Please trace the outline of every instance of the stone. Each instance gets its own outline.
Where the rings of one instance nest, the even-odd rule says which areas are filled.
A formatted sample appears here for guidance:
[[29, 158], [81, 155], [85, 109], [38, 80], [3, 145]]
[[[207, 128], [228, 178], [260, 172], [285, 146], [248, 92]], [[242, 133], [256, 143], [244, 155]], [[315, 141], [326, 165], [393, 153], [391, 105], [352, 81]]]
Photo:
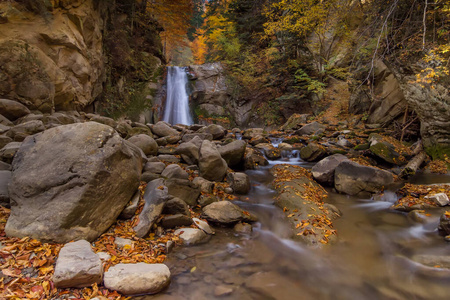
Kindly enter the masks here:
[[193, 179], [193, 183], [199, 186], [201, 192], [206, 193], [213, 193], [214, 183], [210, 181], [205, 179], [202, 177], [198, 176]]
[[232, 225], [240, 221], [253, 222], [257, 220], [257, 218], [251, 214], [243, 211], [240, 207], [234, 204], [229, 201], [219, 201], [206, 206], [202, 210], [202, 217], [207, 220], [211, 222], [226, 225]]
[[252, 232], [252, 226], [250, 224], [246, 223], [245, 223], [240, 222], [236, 224], [233, 229], [234, 229], [235, 232], [246, 234], [251, 234]]
[[281, 157], [281, 152], [278, 148], [273, 146], [272, 144], [267, 143], [263, 143], [255, 146], [255, 148], [262, 150], [267, 158], [267, 159], [272, 160], [280, 159]]
[[187, 179], [189, 178], [189, 174], [178, 165], [176, 164], [170, 164], [172, 165], [168, 165], [161, 174], [163, 177], [168, 178]]
[[370, 152], [380, 159], [388, 163], [398, 165], [403, 165], [407, 163], [406, 159], [410, 157], [406, 153], [400, 154], [400, 151], [397, 146], [389, 142], [381, 136], [377, 134], [371, 134], [369, 137], [370, 149], [369, 147]]
[[200, 194], [200, 190], [197, 185], [192, 182], [188, 180], [184, 179], [170, 178], [172, 179], [166, 179], [165, 184], [167, 186], [169, 194], [180, 199], [184, 201], [191, 206], [197, 206], [197, 200]]
[[299, 114], [293, 113], [286, 122], [281, 128], [281, 130], [290, 130], [295, 129], [299, 127], [299, 125], [304, 124], [306, 123], [308, 118], [311, 115], [307, 114]]
[[146, 171], [147, 172], [142, 173], [141, 177], [141, 181], [146, 182], [148, 182], [147, 183], [156, 179], [161, 178], [161, 175], [159, 174], [154, 173]]
[[326, 127], [326, 126], [319, 123], [315, 121], [315, 122], [310, 123], [305, 125], [295, 132], [295, 134], [300, 136], [303, 135], [319, 135], [323, 133], [325, 131]]
[[146, 236], [150, 231], [153, 225], [157, 220], [161, 214], [166, 202], [169, 200], [168, 188], [164, 184], [164, 179], [156, 179], [148, 183], [143, 197], [145, 202], [144, 206], [141, 213], [139, 215], [139, 223], [133, 228], [136, 233], [136, 236], [142, 238]]
[[115, 237], [114, 241], [115, 245], [119, 248], [124, 248], [126, 246], [132, 246], [133, 242], [132, 240], [124, 238], [119, 237]]
[[79, 239], [93, 240], [109, 228], [137, 190], [142, 167], [142, 161], [140, 150], [132, 144], [122, 139], [113, 128], [94, 122], [86, 122], [59, 126], [26, 138], [17, 153], [13, 162], [13, 173], [9, 190], [12, 204], [10, 216], [5, 229], [8, 236], [20, 237], [29, 236], [38, 240], [62, 243]]
[[13, 121], [17, 120], [19, 118], [31, 113], [29, 109], [25, 106], [19, 102], [11, 100], [5, 99], [0, 99], [0, 114], [8, 119], [8, 120]]
[[8, 131], [7, 135], [15, 140], [20, 142], [24, 140], [26, 136], [32, 135], [41, 132], [45, 130], [45, 127], [42, 121], [38, 120], [33, 120], [35, 121], [31, 121], [17, 125], [12, 128]]
[[5, 135], [0, 135], [0, 149], [1, 149], [8, 144], [14, 141], [13, 140], [13, 139]]
[[183, 214], [174, 214], [176, 215], [171, 215], [163, 217], [161, 221], [161, 226], [164, 228], [168, 229], [177, 227], [182, 226], [190, 226], [192, 223], [192, 219], [189, 217]]
[[323, 159], [313, 166], [311, 170], [314, 178], [318, 182], [330, 185], [334, 185], [334, 175], [336, 167], [342, 162], [348, 160], [348, 158], [341, 154], [334, 154]]
[[204, 127], [198, 130], [197, 132], [200, 133], [208, 133], [212, 135], [213, 140], [217, 140], [221, 139], [225, 136], [227, 132], [222, 126], [215, 124], [211, 124], [206, 127]]
[[229, 295], [233, 292], [233, 290], [232, 286], [218, 285], [220, 286], [216, 286], [214, 290], [214, 294], [217, 298], [218, 297]]
[[438, 193], [436, 194], [425, 196], [425, 199], [428, 199], [432, 201], [436, 204], [442, 207], [442, 206], [446, 206], [449, 205], [450, 202], [448, 196], [444, 193]]
[[254, 146], [258, 144], [264, 143], [268, 143], [270, 141], [265, 136], [261, 135], [255, 135], [257, 136], [253, 136], [248, 142], [250, 145]]
[[181, 144], [176, 148], [176, 154], [182, 155], [181, 156], [186, 163], [191, 164], [196, 164], [198, 163], [199, 153], [199, 147], [194, 144], [194, 143], [190, 142], [186, 142]]
[[2, 161], [0, 161], [0, 170], [2, 171], [4, 170], [11, 171], [12, 168], [11, 165]]
[[326, 150], [322, 145], [315, 143], [310, 143], [305, 147], [303, 147], [300, 151], [300, 158], [306, 161], [311, 162], [317, 161], [323, 158], [326, 154]]
[[247, 147], [246, 150], [244, 157], [244, 166], [246, 170], [253, 170], [259, 168], [259, 166], [265, 166], [269, 164], [269, 162], [268, 161], [260, 151], [249, 147]]
[[12, 162], [13, 159], [22, 144], [21, 142], [11, 142], [6, 145], [0, 150], [0, 156], [2, 160], [8, 163]]
[[[188, 134], [184, 134], [182, 138], [182, 142], [187, 142], [191, 141], [196, 138], [197, 138], [202, 141], [205, 140], [213, 141], [213, 137], [212, 134], [208, 133], [190, 133]], [[197, 145], [197, 146], [201, 147], [198, 145]]]
[[198, 200], [198, 205], [200, 205], [200, 207], [204, 207], [212, 203], [220, 201], [219, 198], [212, 194], [201, 194]]
[[8, 186], [11, 180], [12, 172], [8, 170], [1, 170], [0, 173], [0, 205], [6, 207], [10, 207], [10, 199], [9, 195]]
[[394, 182], [392, 173], [377, 168], [365, 166], [359, 164], [351, 161], [343, 161], [335, 168], [335, 187], [339, 192], [351, 195], [366, 196], [370, 196], [371, 193], [375, 193], [383, 189]]
[[130, 201], [121, 213], [120, 212], [119, 218], [122, 219], [126, 219], [124, 220], [130, 219], [134, 216], [138, 208], [141, 193], [138, 189], [135, 194], [133, 196]]
[[160, 292], [170, 284], [170, 278], [171, 276], [169, 268], [163, 264], [149, 264], [145, 263], [127, 264], [121, 263], [109, 268], [110, 269], [104, 273], [104, 283], [105, 287], [111, 290], [117, 291], [125, 295], [130, 295], [153, 294]]
[[128, 121], [124, 120], [120, 120], [122, 121], [118, 121], [117, 124], [115, 128], [117, 132], [121, 135], [121, 137], [125, 138], [129, 137], [129, 132], [131, 132], [132, 128]]
[[102, 282], [103, 272], [103, 268], [102, 263], [98, 255], [94, 253], [89, 242], [85, 240], [81, 240], [69, 243], [64, 245], [61, 249], [58, 256], [53, 277], [53, 282], [57, 288], [65, 288], [86, 287], [96, 283], [99, 284]]
[[97, 115], [95, 115], [90, 119], [92, 122], [96, 122], [102, 124], [107, 125], [113, 128], [116, 128], [118, 123], [111, 118], [106, 117]]
[[214, 234], [214, 232], [206, 221], [196, 218], [192, 218], [192, 220], [195, 226], [196, 226], [203, 231], [208, 234]]
[[158, 155], [158, 159], [161, 161], [173, 163], [179, 163], [180, 161], [180, 159], [173, 155], [168, 155], [164, 154], [162, 155]]
[[161, 137], [172, 136], [177, 135], [180, 133], [178, 131], [170, 127], [171, 126], [167, 123], [162, 121], [160, 121], [158, 122], [152, 126], [152, 132], [158, 136]]
[[215, 145], [211, 142], [207, 140], [204, 140], [199, 150], [199, 164], [200, 176], [208, 180], [213, 181], [222, 181], [226, 174], [228, 166], [225, 161], [221, 156]]
[[420, 223], [424, 224], [427, 222], [427, 218], [426, 214], [424, 210], [413, 210], [408, 213], [408, 218], [411, 220], [416, 223]]
[[183, 242], [186, 245], [194, 245], [203, 243], [207, 242], [210, 238], [210, 235], [208, 235], [201, 230], [200, 229], [192, 228], [188, 227], [190, 228], [183, 228], [177, 229], [174, 233], [175, 235], [179, 235], [179, 237]]
[[438, 228], [438, 230], [444, 234], [445, 235], [450, 235], [450, 214], [446, 213], [443, 213], [440, 217]]
[[110, 255], [106, 252], [98, 252], [96, 253], [98, 257], [99, 257], [101, 261], [105, 263], [106, 262], [110, 260], [111, 259], [111, 255]]
[[153, 172], [151, 173], [161, 174], [164, 170], [166, 167], [166, 165], [164, 163], [160, 162], [147, 162], [144, 167], [144, 171]]
[[158, 145], [155, 140], [151, 137], [147, 135], [143, 134], [139, 134], [133, 136], [128, 139], [128, 141], [132, 143], [141, 149], [144, 153], [147, 156], [151, 155], [156, 156], [158, 153]]
[[191, 215], [188, 205], [182, 200], [178, 198], [174, 197], [166, 202], [162, 212], [164, 214], [182, 214], [190, 217]]
[[4, 116], [0, 114], [0, 124], [11, 127], [14, 126], [14, 123], [12, 122]]
[[338, 145], [345, 148], [352, 148], [355, 146], [352, 143], [345, 138], [343, 137], [338, 137], [337, 145]]
[[236, 194], [247, 194], [250, 190], [251, 186], [250, 184], [250, 180], [247, 174], [238, 172], [234, 173], [228, 173], [227, 178], [227, 182], [229, 182], [231, 187]]

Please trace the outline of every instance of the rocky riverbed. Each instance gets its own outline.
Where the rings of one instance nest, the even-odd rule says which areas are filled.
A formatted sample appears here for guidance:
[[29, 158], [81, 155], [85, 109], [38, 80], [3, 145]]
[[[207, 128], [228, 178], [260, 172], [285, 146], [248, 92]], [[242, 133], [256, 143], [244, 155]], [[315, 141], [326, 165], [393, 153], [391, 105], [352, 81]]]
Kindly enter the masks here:
[[[2, 267], [2, 286], [6, 297], [66, 299], [70, 297], [109, 298], [132, 295], [161, 293], [182, 296], [171, 288], [170, 281], [183, 285], [179, 280], [204, 280], [215, 285], [215, 291], [205, 291], [206, 299], [220, 297], [256, 299], [257, 295], [281, 300], [305, 287], [308, 296], [327, 297], [306, 282], [300, 283], [289, 275], [280, 280], [279, 268], [273, 269], [274, 256], [284, 255], [281, 266], [296, 265], [289, 272], [309, 272], [320, 265], [320, 257], [313, 253], [344, 249], [338, 224], [357, 219], [361, 214], [342, 202], [347, 199], [371, 199], [365, 202], [387, 209], [390, 213], [418, 224], [433, 226], [434, 244], [447, 243], [436, 234], [450, 235], [448, 207], [448, 174], [438, 186], [404, 185], [404, 179], [423, 172], [439, 172], [447, 174], [446, 162], [430, 162], [418, 143], [407, 146], [380, 130], [309, 122], [295, 114], [280, 131], [266, 132], [263, 128], [226, 129], [218, 125], [171, 125], [163, 122], [144, 124], [124, 120], [118, 121], [97, 115], [74, 112], [35, 114], [19, 103], [0, 99], [2, 142], [0, 180], [1, 206], [0, 260]], [[417, 263], [421, 271], [435, 274], [433, 267], [446, 276], [449, 272], [444, 255], [426, 256], [412, 252], [397, 259]], [[240, 275], [233, 281], [233, 276], [216, 276], [214, 268], [205, 273], [196, 273], [200, 266], [187, 264], [182, 261], [205, 261], [195, 253], [199, 248], [219, 270], [232, 261]], [[272, 248], [280, 248], [252, 262], [257, 249]], [[306, 253], [311, 264], [300, 263], [293, 257]], [[338, 282], [338, 276], [330, 275], [327, 280]], [[376, 290], [379, 296], [393, 292]], [[270, 283], [279, 287], [275, 290], [269, 289]]]

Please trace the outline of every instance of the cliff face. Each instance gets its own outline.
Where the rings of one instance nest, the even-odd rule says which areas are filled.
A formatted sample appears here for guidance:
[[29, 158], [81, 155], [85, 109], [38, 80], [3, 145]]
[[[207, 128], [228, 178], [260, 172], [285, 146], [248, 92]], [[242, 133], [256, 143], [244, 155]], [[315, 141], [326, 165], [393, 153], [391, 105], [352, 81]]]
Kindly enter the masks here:
[[45, 1], [38, 1], [29, 5], [18, 3], [14, 1], [0, 3], [0, 10], [2, 17], [0, 28], [0, 96], [21, 102], [30, 108], [45, 112], [70, 109], [82, 108], [90, 104], [102, 92], [102, 85], [105, 79], [104, 71], [103, 36], [105, 21], [107, 1], [83, 0], [76, 1], [46, 1], [47, 5], [38, 3]]

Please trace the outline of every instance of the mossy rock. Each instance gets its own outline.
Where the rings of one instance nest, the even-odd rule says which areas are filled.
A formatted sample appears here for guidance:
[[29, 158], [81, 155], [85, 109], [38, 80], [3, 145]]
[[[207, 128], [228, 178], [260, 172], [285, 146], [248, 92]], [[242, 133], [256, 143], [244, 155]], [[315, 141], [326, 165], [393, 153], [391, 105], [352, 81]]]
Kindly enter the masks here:
[[402, 165], [406, 163], [406, 161], [403, 156], [402, 158], [400, 155], [395, 149], [392, 145], [386, 142], [379, 142], [369, 147], [369, 150], [376, 156], [385, 161], [392, 164], [398, 165]]
[[128, 134], [130, 137], [133, 136], [140, 134], [145, 134], [150, 136], [153, 137], [151, 130], [148, 128], [138, 127], [134, 127], [130, 130], [129, 130]]
[[430, 156], [431, 156], [433, 160], [439, 159], [444, 160], [450, 158], [450, 146], [437, 145], [433, 145], [435, 146], [425, 147], [425, 149], [426, 153]]
[[360, 150], [368, 150], [370, 148], [370, 144], [368, 143], [364, 143], [366, 144], [360, 144], [355, 146], [354, 149], [355, 150], [359, 151]]
[[326, 149], [322, 146], [316, 143], [310, 143], [305, 147], [300, 150], [300, 156], [303, 160], [311, 162], [320, 160], [322, 158], [327, 154]]

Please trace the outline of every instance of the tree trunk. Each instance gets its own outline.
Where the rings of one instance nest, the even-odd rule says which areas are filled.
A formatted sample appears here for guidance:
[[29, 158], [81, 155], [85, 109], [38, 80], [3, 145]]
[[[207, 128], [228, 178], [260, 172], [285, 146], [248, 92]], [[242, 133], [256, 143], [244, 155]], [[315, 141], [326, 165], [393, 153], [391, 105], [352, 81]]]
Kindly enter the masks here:
[[425, 159], [427, 154], [423, 151], [410, 160], [410, 161], [405, 167], [402, 171], [399, 176], [404, 179], [405, 179], [415, 174], [417, 170], [421, 165]]

